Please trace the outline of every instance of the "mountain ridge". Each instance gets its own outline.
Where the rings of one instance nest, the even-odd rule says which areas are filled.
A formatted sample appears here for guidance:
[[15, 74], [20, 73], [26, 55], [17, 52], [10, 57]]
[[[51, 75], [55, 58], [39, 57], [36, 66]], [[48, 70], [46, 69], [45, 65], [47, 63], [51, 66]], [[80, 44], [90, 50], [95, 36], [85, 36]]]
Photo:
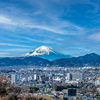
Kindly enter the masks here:
[[54, 60], [53, 63], [54, 67], [55, 65], [58, 66], [69, 67], [67, 66], [72, 67], [78, 67], [91, 66], [100, 66], [100, 55], [93, 53], [89, 53], [91, 54], [87, 54], [83, 56], [75, 57], [64, 59], [66, 58], [62, 59]]
[[1, 57], [0, 60], [0, 66], [11, 66], [15, 65], [13, 66], [17, 65], [15, 66], [20, 65], [33, 65], [42, 66], [46, 66], [51, 65], [51, 62], [49, 60], [38, 57]]
[[34, 66], [49, 67], [47, 66], [51, 67], [55, 67], [53, 66], [58, 67], [56, 66], [61, 67], [85, 67], [89, 66], [98, 67], [100, 66], [100, 55], [93, 53], [89, 54], [87, 54], [83, 56], [68, 58], [65, 59], [65, 58], [52, 61], [50, 61], [46, 59], [38, 57], [31, 57], [33, 56], [25, 57], [1, 57], [0, 60], [0, 66], [14, 66], [23, 65], [27, 66], [28, 65]]

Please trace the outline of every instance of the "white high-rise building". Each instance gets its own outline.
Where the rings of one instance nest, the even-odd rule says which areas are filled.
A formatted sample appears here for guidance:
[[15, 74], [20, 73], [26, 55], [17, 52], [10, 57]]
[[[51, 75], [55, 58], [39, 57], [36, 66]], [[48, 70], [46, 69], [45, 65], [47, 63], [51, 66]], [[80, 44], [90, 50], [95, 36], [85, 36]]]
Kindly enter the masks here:
[[67, 79], [70, 80], [72, 79], [72, 77], [71, 73], [67, 73]]
[[96, 80], [95, 83], [96, 87], [98, 85], [100, 85], [100, 80]]
[[72, 80], [78, 80], [76, 79], [83, 80], [84, 78], [84, 77], [83, 73], [71, 73], [72, 75]]
[[14, 83], [18, 81], [18, 76], [15, 74], [11, 74], [11, 83]]
[[34, 80], [38, 80], [39, 78], [39, 77], [36, 73], [34, 76]]

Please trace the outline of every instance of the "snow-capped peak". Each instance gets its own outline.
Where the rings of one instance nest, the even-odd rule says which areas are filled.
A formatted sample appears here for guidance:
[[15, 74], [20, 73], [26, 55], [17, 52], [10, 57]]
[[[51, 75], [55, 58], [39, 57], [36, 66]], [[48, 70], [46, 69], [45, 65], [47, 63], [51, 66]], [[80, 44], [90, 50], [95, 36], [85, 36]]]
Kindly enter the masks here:
[[72, 56], [68, 55], [67, 55], [54, 51], [51, 47], [47, 46], [41, 46], [39, 47], [34, 50], [23, 55], [21, 56], [26, 56], [39, 57], [52, 61], [58, 59], [65, 58], [69, 58]]
[[24, 54], [27, 56], [35, 56], [47, 54], [48, 56], [50, 52], [51, 52], [55, 53], [51, 47], [43, 46], [41, 46], [37, 48], [31, 52]]

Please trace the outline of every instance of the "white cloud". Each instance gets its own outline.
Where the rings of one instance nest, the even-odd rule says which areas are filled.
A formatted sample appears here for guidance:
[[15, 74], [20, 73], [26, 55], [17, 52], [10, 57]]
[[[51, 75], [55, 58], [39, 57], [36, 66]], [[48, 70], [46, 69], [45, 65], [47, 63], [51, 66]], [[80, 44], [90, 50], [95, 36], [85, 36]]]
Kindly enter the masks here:
[[0, 55], [6, 55], [10, 53], [8, 52], [6, 52], [0, 51]]
[[[16, 17], [15, 19], [7, 18], [6, 16], [0, 15], [0, 23], [5, 25], [6, 26], [2, 26], [6, 28], [7, 26], [6, 25], [11, 25], [17, 27], [15, 28], [20, 27], [21, 28], [22, 27], [31, 28], [35, 28], [44, 30], [59, 34], [61, 34], [65, 35], [63, 34], [68, 35], [74, 35], [83, 33], [85, 29], [81, 27], [78, 26], [66, 21], [54, 20], [53, 21], [51, 25], [50, 23], [42, 24], [40, 21], [40, 23], [35, 21], [33, 21], [37, 19], [34, 19], [32, 22], [29, 18], [29, 20], [25, 19], [27, 20], [23, 19], [25, 20], [21, 19], [17, 20], [17, 23], [16, 21]], [[11, 28], [11, 29], [13, 28], [8, 26], [8, 28], [6, 29]]]
[[23, 47], [33, 47], [33, 46], [21, 45], [16, 44], [4, 43], [0, 43], [0, 45], [8, 46], [12, 46]]
[[6, 51], [10, 51], [17, 52], [15, 51], [22, 52], [30, 51], [30, 49], [27, 49], [23, 48], [25, 49], [19, 48], [15, 48], [17, 49], [6, 49]]
[[91, 39], [96, 41], [100, 41], [100, 33], [95, 33], [91, 35], [90, 34], [89, 39]]
[[0, 23], [12, 25], [17, 25], [17, 23], [12, 21], [11, 19], [6, 17], [2, 15], [0, 15]]
[[[34, 12], [24, 13], [25, 14], [27, 15], [23, 16], [23, 13], [21, 13], [22, 12], [24, 12], [24, 8], [23, 10], [19, 8], [18, 8], [15, 6], [14, 5], [12, 6], [11, 5], [7, 6], [7, 3], [6, 5], [9, 9], [9, 6], [12, 13], [14, 19], [13, 20], [10, 16], [9, 18], [3, 15], [0, 15], [0, 23], [8, 25], [12, 25], [16, 27], [20, 27], [33, 28], [41, 29], [55, 33], [69, 35], [76, 35], [80, 34], [85, 33], [85, 28], [79, 26], [67, 21], [63, 21], [59, 19], [58, 19], [64, 12], [63, 13], [56, 9], [55, 6], [51, 7], [53, 6], [47, 7], [51, 4], [55, 3], [60, 5], [61, 3], [61, 7], [64, 5], [64, 8], [68, 8], [69, 6], [69, 9], [72, 4], [80, 4], [78, 3], [85, 4], [89, 4], [95, 7], [93, 8], [96, 9], [98, 8], [97, 3], [90, 2], [90, 0], [63, 0], [64, 1], [56, 0], [50, 0], [52, 1], [48, 0], [39, 1], [33, 0], [34, 1], [30, 0], [24, 0], [22, 1], [30, 5], [33, 5], [35, 10], [32, 11]], [[19, 10], [20, 11], [20, 14], [24, 17], [19, 17], [19, 18], [18, 20], [18, 16], [14, 18], [14, 8], [17, 14], [18, 12], [19, 14]], [[40, 15], [41, 13], [44, 17], [45, 16], [40, 22], [40, 20], [38, 22], [38, 16], [36, 15]], [[43, 22], [46, 16], [47, 23], [49, 19], [50, 21], [51, 23], [52, 21], [52, 24], [48, 23], [44, 24], [41, 22], [42, 20]], [[56, 12], [58, 13], [55, 14], [54, 14], [51, 12]], [[49, 12], [45, 13], [44, 12], [45, 10]], [[62, 10], [61, 11], [65, 10], [62, 8], [61, 8]], [[5, 3], [3, 4], [4, 6], [5, 4]], [[12, 7], [12, 11], [11, 8], [11, 6]], [[12, 27], [7, 27], [10, 28]], [[8, 14], [7, 16], [9, 16]], [[35, 18], [34, 16], [35, 14]], [[17, 22], [16, 20], [17, 18]], [[6, 27], [5, 25], [4, 27]], [[7, 11], [7, 8], [6, 9]], [[60, 12], [58, 12], [57, 11], [58, 11]], [[30, 16], [32, 17], [29, 17]], [[23, 18], [25, 19], [22, 19]]]
[[8, 51], [9, 52], [4, 51], [0, 51], [0, 57], [20, 57], [21, 54], [22, 56], [22, 52], [18, 52], [20, 51], [16, 52], [12, 52]]
[[26, 37], [22, 37], [25, 39], [30, 40], [28, 41], [33, 41], [43, 43], [54, 43], [52, 41], [48, 40], [42, 40], [44, 41], [40, 40], [37, 40], [32, 38]]

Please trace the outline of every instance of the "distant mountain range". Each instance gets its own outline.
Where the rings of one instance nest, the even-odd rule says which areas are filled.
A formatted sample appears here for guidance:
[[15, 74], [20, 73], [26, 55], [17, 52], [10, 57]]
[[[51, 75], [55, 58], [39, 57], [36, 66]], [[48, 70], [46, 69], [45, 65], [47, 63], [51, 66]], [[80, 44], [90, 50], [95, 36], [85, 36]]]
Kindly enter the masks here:
[[51, 64], [51, 62], [45, 59], [38, 57], [2, 57], [4, 58], [0, 58], [0, 66], [13, 66], [24, 65], [28, 65], [41, 66], [50, 66]]
[[11, 66], [24, 65], [28, 66], [26, 65], [38, 66], [42, 66], [44, 67], [49, 66], [54, 67], [52, 66], [67, 67], [83, 67], [90, 66], [99, 67], [100, 65], [100, 55], [94, 54], [96, 53], [90, 53], [92, 54], [87, 54], [84, 56], [75, 57], [69, 58], [57, 59], [59, 60], [50, 61], [46, 59], [38, 57], [31, 57], [33, 56], [25, 57], [6, 57], [0, 58], [0, 66]]
[[75, 57], [64, 59], [62, 59], [56, 60], [52, 62], [54, 66], [58, 66], [69, 67], [83, 67], [86, 66], [84, 67], [89, 66], [95, 66], [93, 67], [97, 66], [96, 67], [100, 66], [100, 55], [94, 54], [96, 53], [90, 53], [92, 54], [87, 54], [84, 56]]
[[48, 60], [51, 61], [58, 59], [65, 58], [71, 58], [71, 55], [67, 55], [57, 52], [50, 47], [46, 46], [41, 46], [39, 47], [34, 50], [23, 55], [23, 56], [27, 57], [25, 56], [30, 57], [28, 56], [35, 57], [40, 57]]

